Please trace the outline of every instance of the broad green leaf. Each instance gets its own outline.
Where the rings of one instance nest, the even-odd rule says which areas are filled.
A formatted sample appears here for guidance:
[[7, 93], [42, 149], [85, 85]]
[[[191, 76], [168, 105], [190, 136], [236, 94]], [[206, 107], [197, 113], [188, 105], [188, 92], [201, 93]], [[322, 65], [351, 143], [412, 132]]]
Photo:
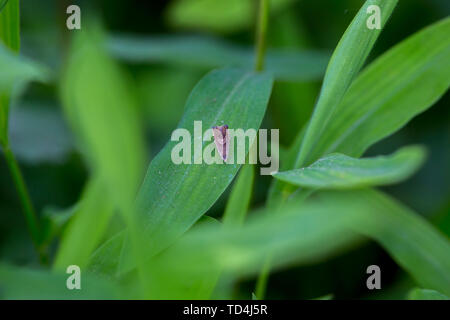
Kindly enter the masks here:
[[119, 291], [116, 285], [110, 281], [106, 281], [81, 270], [81, 290], [69, 290], [65, 284], [70, 274], [60, 273], [52, 273], [48, 271], [41, 270], [37, 270], [2, 264], [0, 267], [0, 299], [25, 300], [45, 300], [50, 299], [54, 300], [89, 299], [115, 299], [119, 298]]
[[428, 289], [424, 289], [416, 288], [409, 292], [408, 297], [409, 300], [450, 300], [450, 298], [437, 291]]
[[[227, 33], [237, 31], [243, 28], [252, 26], [254, 22], [255, 11], [257, 10], [257, 3], [252, 0], [229, 0], [225, 1], [207, 0], [175, 0], [168, 9], [167, 16], [169, 23], [174, 26], [191, 29], [200, 29], [208, 31], [222, 32]], [[277, 12], [291, 4], [294, 0], [271, 0], [271, 8], [272, 12]]]
[[[237, 228], [243, 225], [245, 218], [247, 214], [252, 194], [254, 177], [254, 169], [252, 164], [245, 164], [241, 169], [231, 191], [231, 193], [228, 199], [223, 218], [223, 226], [227, 228]], [[190, 296], [194, 298], [210, 298], [215, 286], [220, 278], [221, 270], [217, 270], [216, 272], [212, 272], [197, 282], [192, 283]]]
[[[194, 121], [201, 121], [202, 132], [216, 125], [227, 124], [230, 128], [247, 130], [251, 128], [257, 130], [263, 118], [272, 87], [272, 80], [267, 74], [259, 74], [236, 69], [224, 69], [211, 72], [202, 79], [193, 90], [187, 101], [183, 117], [177, 128], [186, 128], [191, 136], [191, 164], [174, 164], [171, 157], [172, 149], [180, 142], [176, 141], [169, 141], [151, 163], [137, 199], [138, 211], [141, 216], [139, 222], [144, 231], [145, 236], [152, 240], [148, 244], [150, 252], [155, 253], [166, 246], [183, 233], [213, 205], [233, 179], [240, 166], [235, 160], [233, 164], [206, 164], [203, 160], [200, 165], [193, 162], [200, 160], [201, 154], [192, 147], [196, 138], [194, 134]], [[205, 146], [214, 146], [212, 140], [200, 142], [197, 146], [203, 151]], [[245, 154], [249, 149], [249, 144], [245, 143]]]
[[210, 296], [206, 291], [202, 297], [190, 288], [202, 282], [215, 281], [215, 275], [220, 274], [223, 281], [232, 282], [239, 278], [256, 274], [260, 269], [268, 251], [275, 252], [274, 267], [286, 266], [293, 263], [310, 262], [327, 257], [346, 242], [351, 232], [344, 228], [351, 218], [352, 214], [340, 215], [333, 209], [331, 204], [315, 205], [305, 207], [291, 206], [283, 208], [283, 214], [277, 215], [270, 214], [266, 211], [255, 212], [247, 222], [240, 228], [215, 228], [209, 227], [199, 228], [188, 233], [175, 244], [149, 261], [146, 267], [150, 277], [150, 286], [149, 295], [145, 298], [160, 299], [206, 299]]
[[104, 51], [102, 45], [103, 39], [101, 33], [96, 30], [90, 33], [82, 32], [75, 37], [71, 53], [66, 68], [61, 87], [62, 99], [65, 113], [75, 133], [80, 147], [83, 152], [94, 175], [98, 175], [108, 188], [111, 197], [121, 209], [128, 207], [134, 199], [137, 187], [141, 179], [145, 150], [141, 128], [132, 91], [132, 87], [127, 76]]
[[357, 188], [390, 184], [397, 183], [406, 179], [418, 170], [425, 160], [425, 150], [420, 147], [415, 146], [403, 148], [391, 155], [387, 156], [379, 156], [372, 158], [357, 159], [341, 154], [330, 154], [318, 160], [309, 166], [304, 168], [279, 172], [273, 175], [277, 179], [299, 186], [307, 188], [320, 189], [344, 189]]
[[[166, 63], [201, 68], [206, 70], [219, 67], [228, 66], [251, 69], [254, 64], [254, 49], [249, 47], [241, 47], [216, 38], [196, 36], [176, 36], [142, 37], [126, 35], [116, 35], [109, 39], [108, 44], [109, 50], [117, 57], [131, 62]], [[318, 80], [324, 73], [329, 56], [326, 52], [310, 50], [294, 50], [268, 49], [265, 61], [265, 70], [272, 72], [277, 80], [294, 81]]]
[[308, 163], [327, 153], [336, 152], [358, 157], [362, 155], [369, 146], [393, 133], [402, 127], [415, 116], [432, 106], [447, 90], [450, 84], [450, 39], [448, 35], [450, 31], [450, 17], [434, 24], [411, 36], [388, 51], [369, 65], [353, 83], [342, 102], [336, 109], [333, 118], [319, 139], [308, 157]]
[[224, 225], [230, 227], [234, 227], [241, 226], [244, 222], [250, 203], [253, 186], [254, 176], [254, 169], [252, 165], [247, 164], [242, 167], [240, 172], [234, 184], [226, 206], [224, 215], [223, 220]]
[[[355, 17], [340, 40], [329, 62], [318, 100], [309, 123], [297, 158], [295, 164], [295, 169], [309, 163], [305, 161], [310, 154], [317, 141], [328, 126], [329, 121], [334, 116], [336, 107], [338, 106], [355, 77], [360, 70], [398, 1], [396, 0], [368, 0], [364, 4]], [[381, 18], [381, 29], [369, 29], [366, 24], [370, 14], [367, 13], [367, 9], [373, 5], [377, 5], [382, 13]]]
[[92, 178], [81, 200], [80, 210], [75, 214], [64, 233], [54, 267], [61, 270], [69, 263], [77, 259], [80, 265], [86, 265], [91, 254], [98, 245], [115, 208], [129, 218], [141, 177], [145, 149], [136, 108], [128, 78], [103, 50], [101, 34], [96, 30], [91, 33], [80, 32], [75, 38], [64, 76], [61, 90], [63, 103], [66, 115], [75, 133], [81, 148], [92, 171]]
[[267, 210], [253, 214], [247, 223], [241, 228], [203, 228], [189, 233], [173, 246], [149, 262], [148, 267], [153, 280], [152, 298], [188, 298], [193, 296], [188, 289], [190, 285], [202, 279], [207, 279], [214, 271], [221, 270], [228, 276], [229, 281], [257, 273], [265, 259], [268, 251], [274, 253], [273, 267], [277, 268], [295, 263], [311, 263], [337, 253], [346, 248], [358, 234], [366, 236], [379, 242], [400, 266], [411, 274], [419, 284], [447, 294], [450, 290], [450, 279], [448, 272], [450, 265], [450, 242], [420, 216], [412, 212], [382, 193], [369, 190], [359, 190], [348, 192], [322, 192], [301, 205], [291, 203], [280, 208], [283, 214], [273, 215]]

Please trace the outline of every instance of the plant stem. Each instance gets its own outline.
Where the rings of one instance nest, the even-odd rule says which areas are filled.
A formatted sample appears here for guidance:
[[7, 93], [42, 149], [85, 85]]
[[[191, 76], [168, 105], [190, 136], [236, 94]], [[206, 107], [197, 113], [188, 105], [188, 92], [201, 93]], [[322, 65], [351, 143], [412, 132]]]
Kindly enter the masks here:
[[257, 280], [255, 288], [255, 296], [256, 296], [258, 300], [260, 300], [264, 299], [268, 278], [270, 272], [272, 259], [272, 254], [269, 253], [269, 254], [266, 258], [264, 263]]
[[[268, 22], [270, 6], [270, 0], [259, 0], [259, 4], [257, 16], [256, 46], [256, 50], [255, 71], [262, 71], [264, 67], [264, 60], [266, 48], [266, 37]], [[255, 290], [255, 294], [258, 299], [263, 299], [265, 292], [268, 276], [270, 271], [271, 259], [271, 254], [266, 259], [257, 281]]]
[[40, 245], [40, 233], [38, 220], [36, 215], [26, 186], [19, 166], [15, 157], [8, 144], [4, 144], [3, 147], [5, 158], [13, 179], [16, 189], [17, 190], [26, 221], [33, 243], [38, 253], [40, 261], [43, 265], [47, 263], [47, 256], [44, 250]]
[[264, 67], [264, 59], [266, 48], [266, 34], [267, 30], [268, 20], [270, 5], [270, 0], [259, 0], [259, 4], [257, 20], [256, 43], [256, 52], [255, 71], [262, 71]]

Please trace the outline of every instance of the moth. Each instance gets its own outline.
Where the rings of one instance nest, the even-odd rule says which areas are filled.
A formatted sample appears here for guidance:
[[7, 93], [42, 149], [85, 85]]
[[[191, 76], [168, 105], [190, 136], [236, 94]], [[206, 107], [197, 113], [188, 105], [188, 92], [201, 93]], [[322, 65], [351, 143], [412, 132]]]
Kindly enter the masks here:
[[221, 126], [213, 126], [212, 129], [213, 129], [214, 141], [216, 148], [220, 155], [223, 160], [225, 161], [227, 160], [229, 144], [228, 127], [228, 125], [223, 125]]

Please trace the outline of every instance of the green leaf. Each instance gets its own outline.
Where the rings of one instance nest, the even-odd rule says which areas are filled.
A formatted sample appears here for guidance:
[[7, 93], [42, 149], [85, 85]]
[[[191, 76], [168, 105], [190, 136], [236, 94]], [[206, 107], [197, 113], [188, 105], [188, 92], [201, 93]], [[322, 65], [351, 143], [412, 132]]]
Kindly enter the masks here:
[[[240, 165], [236, 163], [228, 164], [174, 164], [171, 157], [172, 149], [180, 142], [176, 141], [169, 141], [151, 163], [137, 199], [138, 209], [142, 218], [139, 223], [144, 228], [144, 234], [151, 240], [148, 244], [151, 253], [155, 253], [169, 244], [183, 233], [212, 206], [230, 183], [239, 169]], [[272, 86], [272, 80], [267, 74], [259, 74], [236, 69], [224, 69], [211, 72], [202, 79], [193, 90], [187, 101], [184, 116], [177, 127], [187, 129], [194, 140], [194, 121], [202, 121], [202, 127], [204, 131], [213, 126], [227, 124], [230, 129], [240, 128], [245, 131], [251, 128], [257, 130], [263, 118], [269, 98]], [[250, 149], [248, 143], [245, 144], [245, 154]], [[198, 159], [198, 155], [193, 152], [191, 159]], [[210, 140], [207, 145], [213, 145], [214, 141]], [[200, 147], [205, 146], [207, 141], [203, 141]]]
[[[398, 1], [396, 0], [368, 0], [364, 4], [355, 17], [340, 40], [329, 62], [322, 86], [320, 94], [312, 116], [308, 125], [294, 168], [298, 168], [305, 164], [310, 164], [306, 161], [317, 141], [322, 134], [335, 113], [336, 106], [338, 106], [355, 77], [363, 65], [381, 31], [384, 27]], [[367, 12], [367, 8], [372, 5], [378, 5], [382, 13], [381, 18], [381, 28], [372, 30], [367, 27], [366, 22], [369, 16]]]
[[[200, 29], [210, 31], [229, 33], [248, 27], [252, 26], [254, 21], [254, 13], [256, 9], [256, 3], [251, 0], [229, 0], [225, 1], [205, 0], [175, 0], [169, 7], [167, 14], [167, 18], [170, 24], [177, 27], [192, 29]], [[271, 0], [271, 8], [273, 12], [279, 11], [291, 4], [295, 0]]]
[[101, 33], [96, 29], [90, 33], [83, 32], [76, 35], [63, 79], [61, 91], [63, 103], [66, 115], [75, 133], [81, 148], [92, 171], [92, 177], [81, 200], [81, 205], [64, 232], [54, 266], [57, 269], [64, 269], [68, 263], [76, 262], [80, 267], [88, 264], [89, 257], [101, 241], [109, 221], [115, 209], [129, 218], [141, 177], [145, 150], [143, 138], [129, 79], [103, 50]]
[[265, 260], [268, 251], [274, 253], [273, 267], [277, 268], [295, 263], [310, 263], [326, 258], [343, 250], [353, 241], [358, 234], [366, 236], [379, 242], [400, 266], [411, 274], [419, 284], [447, 294], [450, 290], [450, 277], [447, 272], [450, 266], [450, 244], [447, 238], [442, 235], [425, 220], [382, 193], [370, 190], [359, 190], [348, 192], [322, 192], [301, 205], [293, 203], [283, 206], [280, 210], [283, 214], [273, 215], [268, 209], [254, 213], [246, 224], [240, 228], [214, 228], [205, 226], [189, 233], [174, 245], [147, 263], [153, 282], [152, 298], [175, 298], [179, 299], [193, 297], [188, 289], [190, 285], [208, 277], [214, 272], [223, 271], [229, 281], [255, 274], [260, 271], [261, 265]]
[[0, 40], [6, 47], [10, 48], [14, 52], [18, 53], [20, 49], [20, 13], [19, 0], [10, 0], [6, 3], [4, 0], [0, 5]]
[[332, 209], [332, 204], [327, 203], [302, 207], [292, 205], [283, 207], [283, 214], [277, 215], [268, 214], [268, 210], [255, 212], [241, 228], [215, 228], [206, 226], [189, 232], [175, 244], [155, 257], [147, 263], [146, 269], [150, 276], [151, 284], [148, 298], [159, 299], [207, 299], [208, 295], [199, 296], [191, 288], [199, 283], [216, 282], [215, 275], [220, 274], [223, 281], [227, 283], [237, 279], [256, 274], [260, 269], [268, 251], [275, 252], [274, 267], [286, 266], [295, 262], [309, 262], [326, 257], [346, 241], [350, 233], [345, 227], [352, 214], [340, 215]]
[[223, 218], [223, 222], [225, 226], [234, 227], [243, 225], [249, 206], [253, 187], [254, 175], [254, 170], [253, 165], [247, 164], [242, 167], [240, 172], [234, 184], [226, 206], [225, 212]]
[[[164, 63], [201, 68], [206, 70], [219, 67], [228, 66], [251, 69], [254, 64], [254, 49], [234, 45], [222, 40], [215, 38], [196, 36], [176, 36], [142, 37], [127, 35], [117, 35], [110, 38], [108, 42], [108, 48], [118, 58], [131, 62]], [[318, 80], [324, 73], [329, 56], [326, 52], [310, 50], [292, 50], [268, 49], [266, 55], [265, 70], [273, 73], [277, 80], [296, 81]]]
[[424, 289], [416, 288], [409, 292], [408, 297], [409, 300], [450, 300], [450, 298], [437, 291], [428, 289]]
[[388, 51], [368, 66], [354, 82], [342, 102], [337, 108], [332, 119], [308, 157], [308, 162], [313, 161], [325, 154], [333, 152], [339, 152], [352, 156], [359, 157], [369, 146], [393, 133], [405, 125], [410, 119], [432, 106], [447, 90], [450, 84], [450, 60], [446, 57], [450, 56], [450, 17], [434, 24], [411, 36]]
[[120, 209], [127, 210], [134, 199], [143, 171], [145, 149], [141, 125], [138, 116], [130, 80], [114, 61], [105, 53], [102, 45], [103, 39], [101, 32], [92, 27], [90, 33], [82, 32], [75, 37], [71, 52], [61, 86], [61, 93], [65, 113], [71, 126], [75, 133], [80, 147], [94, 175], [103, 181], [111, 198]]
[[341, 154], [331, 154], [318, 160], [308, 167], [275, 173], [273, 176], [278, 179], [301, 187], [317, 189], [345, 189], [392, 184], [397, 183], [406, 179], [418, 170], [425, 160], [425, 150], [417, 146], [403, 148], [389, 156], [380, 156], [372, 158], [357, 159]]
[[76, 207], [69, 222], [62, 235], [57, 254], [54, 263], [54, 269], [59, 270], [65, 270], [68, 265], [75, 264], [82, 268], [87, 265], [91, 254], [97, 247], [107, 227], [109, 220], [112, 215], [114, 207], [107, 197], [108, 193], [101, 180], [89, 182], [82, 196], [82, 200]]

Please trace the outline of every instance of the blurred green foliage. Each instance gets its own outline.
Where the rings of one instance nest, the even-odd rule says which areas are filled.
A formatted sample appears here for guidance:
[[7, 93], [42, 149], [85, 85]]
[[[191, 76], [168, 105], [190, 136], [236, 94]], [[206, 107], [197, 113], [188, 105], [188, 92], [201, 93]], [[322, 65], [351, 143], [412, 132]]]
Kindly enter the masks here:
[[[254, 57], [255, 1], [176, 0], [172, 1], [78, 1], [82, 11], [82, 30], [68, 31], [65, 25], [66, 9], [70, 1], [20, 1], [21, 47], [20, 57], [0, 46], [0, 141], [8, 141], [18, 160], [42, 225], [41, 242], [49, 250], [52, 267], [39, 266], [1, 148], [0, 153], [0, 298], [251, 298], [257, 277], [269, 251], [275, 255], [265, 297], [311, 299], [330, 294], [335, 298], [446, 299], [450, 294], [450, 244], [450, 123], [448, 87], [450, 57], [448, 0], [400, 0], [379, 37], [361, 29], [365, 16], [360, 8], [373, 2], [385, 4], [392, 11], [394, 2], [351, 0], [323, 0], [317, 1], [273, 0], [268, 31], [266, 65], [268, 73], [252, 74]], [[237, 128], [280, 128], [282, 151], [280, 172], [306, 166], [336, 151], [352, 158], [341, 159], [354, 170], [363, 163], [366, 176], [348, 186], [358, 190], [315, 192], [296, 188], [281, 181], [255, 174], [257, 167], [245, 165], [238, 174], [238, 166], [174, 166], [170, 161], [170, 134], [177, 126], [190, 128], [193, 120], [201, 120], [209, 127], [221, 121]], [[85, 292], [67, 291], [65, 269], [70, 263], [82, 266]], [[422, 148], [398, 160], [395, 154], [384, 159], [355, 159], [390, 153], [409, 144], [423, 144], [429, 156], [421, 169]], [[382, 271], [382, 291], [372, 292], [365, 287], [367, 265], [378, 264]], [[390, 168], [392, 176], [376, 185], [391, 181], [399, 182], [418, 169], [414, 177], [379, 191], [358, 188], [373, 185], [371, 181]], [[313, 177], [322, 184], [330, 183], [330, 175], [346, 177], [336, 163], [325, 163], [326, 174]], [[293, 200], [275, 210], [266, 204], [280, 195], [289, 195]], [[331, 52], [335, 63], [329, 66], [321, 92], [320, 87]], [[282, 179], [304, 186], [305, 176]], [[5, 34], [5, 24], [16, 24], [0, 19], [0, 35]], [[313, 174], [314, 165], [305, 169], [303, 175]], [[316, 101], [320, 109], [310, 121]], [[134, 212], [136, 194], [138, 215]], [[14, 41], [9, 47], [19, 50]]]

